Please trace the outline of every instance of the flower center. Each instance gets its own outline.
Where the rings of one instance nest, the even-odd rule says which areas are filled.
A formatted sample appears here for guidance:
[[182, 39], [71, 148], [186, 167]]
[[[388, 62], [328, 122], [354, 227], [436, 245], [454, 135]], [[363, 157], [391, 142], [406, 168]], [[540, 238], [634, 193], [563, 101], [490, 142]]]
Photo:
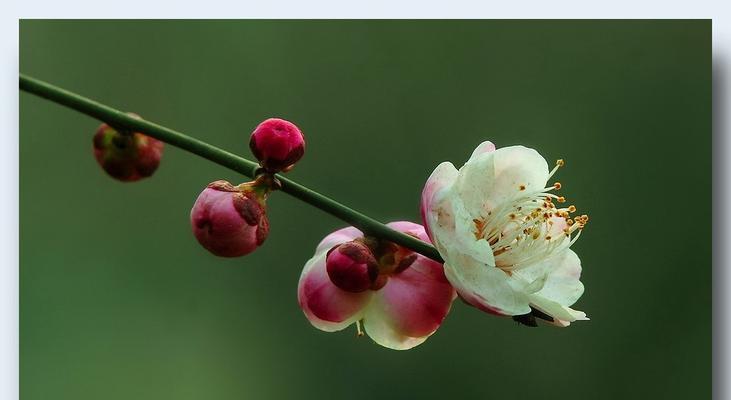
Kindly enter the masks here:
[[[475, 228], [475, 236], [478, 240], [485, 239], [491, 247], [497, 267], [510, 274], [514, 271], [543, 260], [568, 248], [577, 240], [589, 219], [588, 215], [570, 216], [577, 211], [575, 206], [557, 207], [555, 203], [566, 203], [565, 197], [551, 193], [562, 188], [561, 182], [556, 182], [551, 186], [532, 192], [526, 192], [526, 185], [518, 185], [515, 197], [488, 211], [486, 216], [474, 220]], [[549, 180], [559, 168], [564, 165], [564, 160], [559, 160], [549, 175]]]
[[[391, 276], [399, 274], [411, 266], [418, 258], [417, 254], [411, 250], [387, 241], [368, 236], [364, 237], [355, 239], [351, 242], [336, 246], [328, 252], [327, 261], [328, 273], [332, 282], [343, 290], [354, 292], [359, 292], [361, 287], [367, 283], [361, 281], [367, 278], [363, 269], [366, 265], [366, 259], [370, 257], [367, 276], [370, 280], [367, 288], [376, 291], [384, 287]], [[331, 254], [337, 249], [345, 254], [350, 260], [337, 259], [337, 256], [331, 260]], [[344, 280], [356, 280], [359, 286], [357, 291]], [[352, 268], [352, 264], [362, 264], [361, 271], [356, 268]], [[367, 254], [358, 255], [362, 252], [367, 252]], [[341, 275], [345, 279], [340, 279]]]

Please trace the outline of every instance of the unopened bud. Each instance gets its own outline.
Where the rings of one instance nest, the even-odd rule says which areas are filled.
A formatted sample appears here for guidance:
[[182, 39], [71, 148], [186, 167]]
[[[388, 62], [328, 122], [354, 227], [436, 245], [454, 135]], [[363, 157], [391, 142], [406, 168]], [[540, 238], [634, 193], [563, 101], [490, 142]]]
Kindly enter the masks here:
[[245, 255], [252, 252], [264, 242], [268, 234], [269, 229], [264, 196], [254, 186], [242, 185], [235, 187], [226, 181], [221, 180], [212, 183], [199, 195], [191, 211], [191, 223], [193, 232], [199, 243], [213, 254], [224, 257], [236, 257]]
[[289, 121], [277, 118], [272, 118], [264, 121], [257, 126], [251, 135], [250, 142], [250, 147], [252, 152], [259, 161], [260, 165], [265, 169], [271, 172], [276, 172], [285, 171], [292, 168], [297, 161], [303, 156], [305, 148], [305, 143], [304, 136], [298, 127]]
[[[133, 182], [151, 176], [159, 166], [164, 145], [161, 141], [143, 134], [135, 132], [120, 132], [107, 124], [102, 124], [97, 130], [93, 139], [95, 157], [99, 165], [113, 178], [126, 182]], [[140, 118], [135, 114], [129, 113], [132, 117]]]
[[369, 289], [375, 281], [378, 275], [378, 269], [376, 261], [370, 249], [365, 245], [357, 241], [351, 241], [335, 247], [328, 253], [326, 261], [326, 269], [331, 281], [338, 287], [343, 290], [356, 293], [365, 291]]

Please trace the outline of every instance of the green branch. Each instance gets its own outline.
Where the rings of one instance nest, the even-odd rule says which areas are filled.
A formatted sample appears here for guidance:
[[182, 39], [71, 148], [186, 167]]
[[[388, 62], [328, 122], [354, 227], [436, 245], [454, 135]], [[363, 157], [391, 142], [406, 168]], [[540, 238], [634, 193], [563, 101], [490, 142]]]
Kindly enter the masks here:
[[[77, 111], [117, 127], [140, 132], [192, 153], [253, 179], [258, 164], [194, 138], [166, 127], [144, 120], [131, 117], [124, 112], [40, 80], [20, 74], [20, 89]], [[334, 200], [278, 174], [277, 177], [282, 185], [281, 190], [354, 226], [367, 234], [396, 243], [442, 263], [442, 259], [434, 247], [415, 238], [392, 229], [370, 217], [339, 203]]]

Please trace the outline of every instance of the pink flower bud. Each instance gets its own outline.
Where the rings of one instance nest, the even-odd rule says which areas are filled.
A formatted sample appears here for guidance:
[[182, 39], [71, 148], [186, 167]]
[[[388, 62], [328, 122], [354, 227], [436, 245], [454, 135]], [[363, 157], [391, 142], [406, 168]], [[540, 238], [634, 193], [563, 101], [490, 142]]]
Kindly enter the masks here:
[[357, 241], [350, 241], [337, 246], [330, 250], [327, 256], [326, 263], [326, 267], [328, 275], [333, 284], [343, 290], [354, 293], [362, 292], [369, 289], [375, 281], [378, 275], [378, 268], [376, 260], [371, 251], [367, 246]]
[[269, 225], [266, 213], [264, 195], [258, 193], [255, 185], [246, 184], [235, 187], [223, 179], [212, 183], [199, 195], [191, 211], [191, 223], [193, 232], [199, 243], [213, 254], [224, 257], [236, 257], [245, 255], [253, 251], [262, 244], [268, 235]]
[[305, 148], [305, 143], [304, 136], [298, 127], [292, 123], [283, 119], [271, 118], [260, 123], [252, 133], [250, 141], [250, 147], [252, 152], [259, 161], [260, 165], [271, 172], [287, 171], [292, 168], [297, 161], [303, 156]]
[[[159, 165], [164, 145], [161, 141], [137, 132], [123, 133], [118, 131], [107, 124], [101, 124], [94, 136], [93, 140], [95, 157], [99, 165], [113, 178], [126, 182], [133, 182], [152, 175]], [[136, 114], [129, 113], [133, 116], [139, 118]]]
[[[355, 227], [347, 227], [332, 233], [324, 238], [317, 247], [314, 255], [304, 266], [298, 286], [298, 300], [306, 317], [316, 328], [329, 332], [340, 331], [353, 323], [360, 335], [364, 332], [377, 343], [388, 348], [403, 350], [411, 348], [423, 342], [437, 330], [449, 311], [456, 294], [445, 276], [442, 264], [390, 242], [367, 237]], [[400, 220], [387, 225], [391, 228], [429, 242], [423, 226]], [[373, 281], [370, 264], [374, 263], [378, 277]], [[366, 287], [366, 283], [370, 283], [366, 290], [354, 291]]]

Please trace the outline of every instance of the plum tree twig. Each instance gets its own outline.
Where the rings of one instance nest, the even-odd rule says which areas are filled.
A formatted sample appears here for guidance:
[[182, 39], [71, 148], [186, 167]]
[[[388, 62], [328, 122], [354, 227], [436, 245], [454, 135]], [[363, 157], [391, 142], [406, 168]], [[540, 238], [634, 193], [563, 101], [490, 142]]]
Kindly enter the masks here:
[[[62, 88], [20, 73], [20, 90], [39, 96], [97, 119], [116, 127], [142, 133], [194, 154], [253, 179], [259, 166], [254, 162], [177, 131], [149, 121], [135, 118], [124, 112]], [[398, 244], [439, 262], [443, 261], [436, 249], [432, 246], [418, 239], [392, 229], [380, 222], [279, 174], [277, 176], [281, 184], [281, 191], [322, 210], [356, 227], [367, 234]]]

